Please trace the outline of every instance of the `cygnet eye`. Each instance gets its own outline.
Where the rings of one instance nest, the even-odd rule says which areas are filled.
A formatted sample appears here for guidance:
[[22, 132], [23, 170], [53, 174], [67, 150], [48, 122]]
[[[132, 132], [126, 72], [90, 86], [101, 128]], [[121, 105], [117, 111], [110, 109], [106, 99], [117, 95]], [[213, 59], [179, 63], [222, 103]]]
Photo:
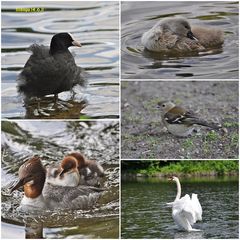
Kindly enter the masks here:
[[186, 24], [185, 27], [186, 29], [190, 29], [189, 28]]
[[165, 107], [167, 105], [163, 104], [162, 103], [162, 107]]

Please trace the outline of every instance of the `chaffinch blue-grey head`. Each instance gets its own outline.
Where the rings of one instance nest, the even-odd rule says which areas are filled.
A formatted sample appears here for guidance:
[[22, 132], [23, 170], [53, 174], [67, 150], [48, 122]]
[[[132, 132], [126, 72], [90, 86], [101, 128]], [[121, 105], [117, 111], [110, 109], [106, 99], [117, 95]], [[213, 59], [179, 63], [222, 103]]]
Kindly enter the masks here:
[[186, 137], [191, 134], [194, 128], [194, 125], [199, 125], [211, 128], [212, 129], [218, 130], [222, 127], [221, 126], [213, 123], [209, 123], [206, 121], [195, 116], [193, 112], [187, 110], [182, 107], [178, 106], [176, 106], [173, 102], [169, 101], [163, 101], [158, 103], [158, 108], [160, 108], [162, 121], [165, 126], [168, 130], [171, 133], [176, 136], [185, 137]]

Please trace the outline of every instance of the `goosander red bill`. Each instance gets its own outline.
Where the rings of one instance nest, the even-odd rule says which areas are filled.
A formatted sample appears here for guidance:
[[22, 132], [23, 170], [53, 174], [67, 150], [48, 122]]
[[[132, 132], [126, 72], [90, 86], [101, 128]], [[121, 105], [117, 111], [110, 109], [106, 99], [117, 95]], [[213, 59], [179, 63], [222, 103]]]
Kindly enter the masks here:
[[19, 180], [16, 184], [11, 190], [12, 192], [22, 186], [24, 187], [24, 196], [21, 202], [21, 210], [26, 211], [48, 209], [88, 209], [92, 208], [99, 198], [103, 189], [93, 187], [89, 186], [84, 186], [80, 185], [75, 187], [65, 186], [55, 186], [49, 183], [45, 183], [46, 175], [46, 170], [42, 164], [39, 157], [34, 157], [24, 163], [19, 169]]
[[[95, 175], [100, 176], [98, 177], [103, 177], [104, 175], [104, 170], [102, 166], [96, 161], [95, 160], [91, 160], [87, 159], [84, 155], [78, 152], [74, 152], [68, 155], [71, 156], [75, 157], [78, 162], [78, 168], [79, 172], [83, 174], [86, 177], [90, 176], [91, 177]], [[90, 174], [89, 175], [88, 170], [90, 170]]]

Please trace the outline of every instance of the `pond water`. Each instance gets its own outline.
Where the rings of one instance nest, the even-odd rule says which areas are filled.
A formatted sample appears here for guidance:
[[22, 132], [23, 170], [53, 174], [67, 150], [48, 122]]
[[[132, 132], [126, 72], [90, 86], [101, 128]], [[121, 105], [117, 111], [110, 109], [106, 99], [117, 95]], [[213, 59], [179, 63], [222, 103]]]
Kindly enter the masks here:
[[[10, 2], [2, 1], [2, 117], [9, 118], [81, 118], [117, 118], [119, 114], [119, 6], [118, 2], [85, 2], [80, 1], [70, 2], [66, 1], [58, 2]], [[73, 54], [77, 65], [85, 69], [84, 75], [89, 85], [83, 89], [78, 86], [74, 87], [75, 96], [73, 102], [70, 92], [64, 92], [59, 94], [59, 98], [70, 103], [71, 105], [59, 111], [56, 109], [51, 109], [49, 105], [42, 103], [40, 108], [45, 108], [44, 114], [37, 114], [35, 110], [37, 106], [30, 107], [27, 112], [23, 104], [22, 97], [18, 95], [16, 88], [16, 79], [30, 55], [27, 49], [31, 44], [36, 43], [48, 46], [53, 35], [60, 32], [71, 32], [75, 39], [79, 40], [82, 44], [82, 48], [73, 47], [69, 49]], [[41, 12], [16, 12], [16, 8], [28, 8], [31, 7], [40, 7], [45, 9]], [[53, 102], [51, 97], [48, 102]]]
[[179, 231], [172, 218], [171, 208], [166, 207], [166, 203], [174, 201], [176, 194], [176, 184], [155, 178], [141, 178], [137, 180], [127, 181], [122, 181], [121, 188], [121, 203], [122, 207], [121, 214], [121, 232], [122, 238], [143, 238], [147, 239], [154, 238], [163, 238], [198, 239], [223, 238], [221, 239], [238, 238], [239, 236], [238, 187], [238, 177], [215, 178], [181, 179], [182, 191], [182, 197], [186, 194], [196, 193], [203, 208], [203, 221], [196, 223], [194, 227], [202, 230], [198, 232], [187, 232]]
[[[121, 66], [122, 70], [121, 73], [123, 79], [171, 79], [182, 78], [207, 79], [211, 78], [220, 79], [237, 79], [238, 77], [238, 23], [238, 2], [208, 2], [204, 1], [200, 2], [186, 2], [182, 1], [174, 2], [170, 1], [166, 2], [160, 1], [145, 1], [143, 2], [122, 2], [121, 9], [122, 9], [121, 24]], [[167, 56], [151, 53], [145, 50], [141, 44], [141, 37], [143, 33], [151, 28], [156, 22], [165, 17], [176, 16], [180, 15], [188, 19], [192, 25], [202, 25], [210, 27], [217, 27], [223, 29], [225, 38], [224, 44], [221, 49], [216, 49], [196, 55], [182, 56], [175, 55]]]
[[[10, 122], [2, 121], [2, 162], [1, 166], [2, 208], [2, 238], [33, 238], [118, 238], [119, 232], [119, 124], [117, 121], [93, 122], [89, 122], [37, 121], [20, 121]], [[47, 211], [38, 216], [25, 215], [17, 210], [23, 195], [22, 191], [14, 191], [11, 195], [9, 191], [10, 187], [17, 178], [19, 168], [28, 156], [40, 155], [44, 166], [55, 163], [63, 158], [67, 153], [74, 151], [80, 151], [90, 159], [96, 159], [104, 168], [106, 175], [101, 181], [101, 186], [106, 189], [97, 204], [93, 209], [86, 211], [79, 210], [69, 211]]]

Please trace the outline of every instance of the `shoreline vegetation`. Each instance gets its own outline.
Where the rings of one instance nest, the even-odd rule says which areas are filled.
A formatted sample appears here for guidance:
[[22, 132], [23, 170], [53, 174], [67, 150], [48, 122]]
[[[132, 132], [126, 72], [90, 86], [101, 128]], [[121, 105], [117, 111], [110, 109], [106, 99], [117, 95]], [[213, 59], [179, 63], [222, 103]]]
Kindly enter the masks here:
[[239, 168], [237, 160], [205, 160], [197, 161], [199, 160], [189, 161], [190, 160], [184, 161], [134, 161], [128, 160], [130, 161], [122, 161], [122, 172], [123, 178], [146, 177], [168, 178], [170, 176], [175, 175], [179, 177], [189, 178], [192, 177], [203, 177], [226, 176], [239, 176]]

